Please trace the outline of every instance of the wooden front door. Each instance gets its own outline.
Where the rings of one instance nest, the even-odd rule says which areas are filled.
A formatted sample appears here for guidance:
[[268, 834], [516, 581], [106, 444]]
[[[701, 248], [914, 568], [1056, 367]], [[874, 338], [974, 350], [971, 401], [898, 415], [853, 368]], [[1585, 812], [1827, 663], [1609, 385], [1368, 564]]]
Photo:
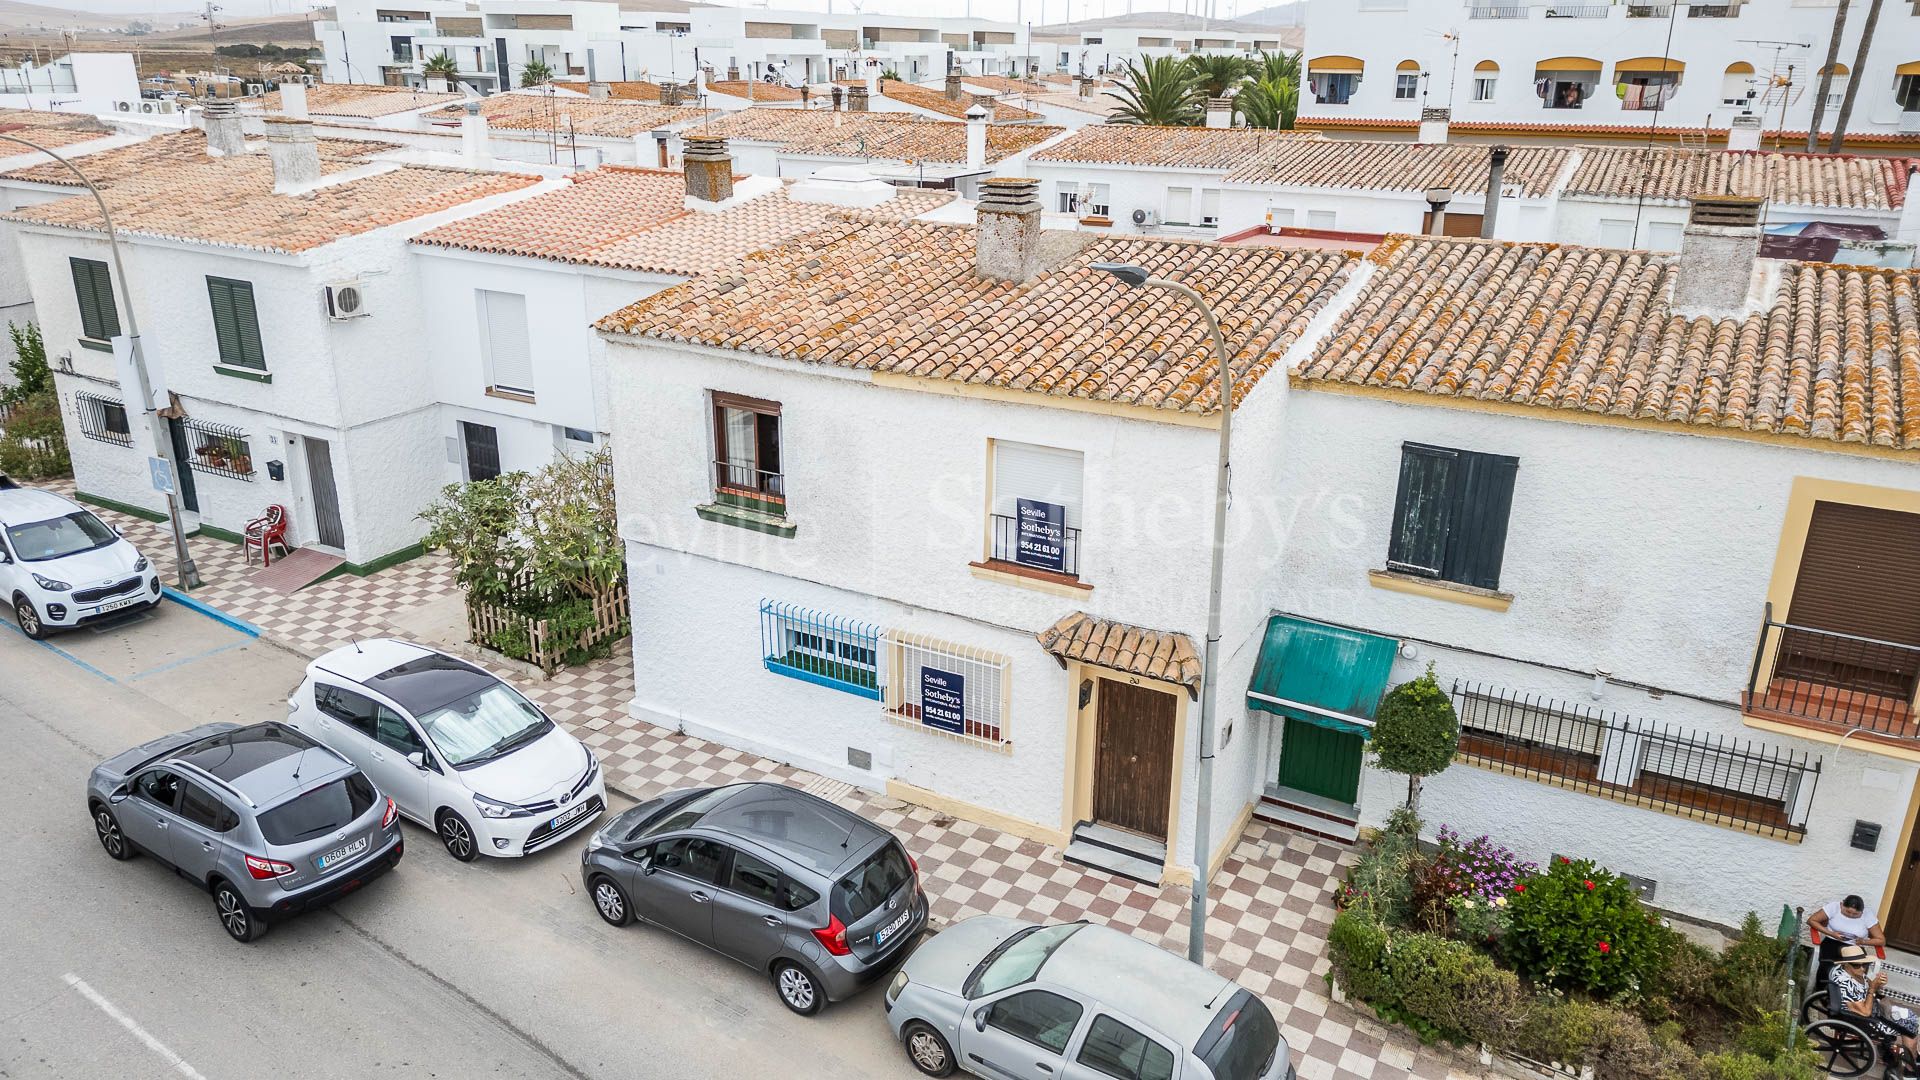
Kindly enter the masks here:
[[1285, 724], [1277, 782], [1281, 786], [1317, 795], [1350, 805], [1356, 802], [1365, 741], [1358, 735], [1288, 718]]
[[1102, 678], [1099, 689], [1094, 778], [1093, 811], [1095, 820], [1165, 842], [1168, 833], [1167, 820], [1172, 788], [1174, 730], [1177, 702], [1173, 695]]
[[1907, 850], [1898, 853], [1900, 868], [1893, 898], [1890, 904], [1882, 913], [1884, 929], [1889, 942], [1903, 950], [1912, 951], [1920, 950], [1920, 830], [1916, 830], [1915, 835], [1910, 838]]
[[1910, 700], [1920, 666], [1920, 596], [1920, 515], [1860, 505], [1820, 502], [1814, 507], [1786, 621], [1807, 630], [1787, 630], [1782, 638], [1777, 675], [1859, 691]]

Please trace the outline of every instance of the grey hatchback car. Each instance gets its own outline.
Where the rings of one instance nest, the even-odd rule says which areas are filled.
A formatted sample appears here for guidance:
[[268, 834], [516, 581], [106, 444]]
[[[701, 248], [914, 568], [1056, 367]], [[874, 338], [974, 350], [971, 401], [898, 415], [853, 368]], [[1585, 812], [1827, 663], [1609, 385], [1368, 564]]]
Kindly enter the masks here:
[[220, 722], [165, 736], [116, 755], [94, 769], [87, 784], [87, 805], [100, 843], [111, 859], [126, 860], [143, 851], [211, 892], [220, 924], [233, 939], [245, 943], [260, 937], [269, 923], [329, 902], [383, 875], [402, 858], [403, 846], [396, 807], [345, 759], [280, 722], [245, 726]]
[[787, 1007], [806, 1016], [884, 977], [896, 961], [906, 956], [928, 920], [928, 903], [913, 859], [892, 833], [837, 805], [779, 784], [747, 783], [723, 787], [674, 791], [626, 811], [592, 836], [582, 856], [582, 878], [597, 910], [606, 922], [621, 927], [636, 918], [661, 926], [767, 974]]

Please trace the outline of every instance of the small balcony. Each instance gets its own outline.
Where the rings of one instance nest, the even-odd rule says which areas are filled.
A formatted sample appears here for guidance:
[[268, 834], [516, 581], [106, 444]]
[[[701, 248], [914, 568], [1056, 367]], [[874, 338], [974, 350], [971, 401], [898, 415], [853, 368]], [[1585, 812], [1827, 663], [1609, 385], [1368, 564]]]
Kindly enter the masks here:
[[1914, 707], [1916, 684], [1920, 682], [1920, 647], [1861, 636], [1812, 628], [1774, 620], [1769, 604], [1742, 704], [1747, 717], [1880, 744], [1920, 748], [1920, 719]]
[[1030, 520], [1024, 523], [1015, 515], [993, 514], [992, 518], [993, 538], [990, 560], [1071, 579], [1078, 579], [1078, 549], [1080, 530], [1054, 522]]
[[1472, 5], [1469, 10], [1469, 18], [1474, 20], [1527, 19], [1529, 15], [1528, 8], [1523, 5]]

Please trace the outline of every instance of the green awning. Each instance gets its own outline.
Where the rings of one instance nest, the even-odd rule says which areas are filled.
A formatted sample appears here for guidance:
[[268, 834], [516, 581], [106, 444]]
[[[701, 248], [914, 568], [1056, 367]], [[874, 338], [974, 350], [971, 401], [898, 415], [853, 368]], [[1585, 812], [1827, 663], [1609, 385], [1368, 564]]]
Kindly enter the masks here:
[[1370, 734], [1372, 718], [1383, 693], [1398, 646], [1394, 639], [1332, 626], [1292, 616], [1271, 616], [1247, 693], [1248, 708], [1365, 736]]

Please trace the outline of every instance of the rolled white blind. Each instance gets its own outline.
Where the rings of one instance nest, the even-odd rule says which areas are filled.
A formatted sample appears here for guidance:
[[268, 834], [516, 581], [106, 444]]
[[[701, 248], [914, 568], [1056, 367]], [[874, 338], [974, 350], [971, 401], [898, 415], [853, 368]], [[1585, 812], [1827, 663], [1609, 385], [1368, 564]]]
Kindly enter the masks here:
[[527, 323], [525, 296], [517, 294], [479, 290], [491, 382], [494, 387], [529, 393], [535, 391]]
[[1057, 504], [1065, 507], [1065, 525], [1070, 528], [1080, 528], [1081, 521], [1083, 455], [1079, 452], [1001, 440], [994, 443], [993, 512], [998, 515], [1016, 516], [1018, 499], [1026, 499]]

